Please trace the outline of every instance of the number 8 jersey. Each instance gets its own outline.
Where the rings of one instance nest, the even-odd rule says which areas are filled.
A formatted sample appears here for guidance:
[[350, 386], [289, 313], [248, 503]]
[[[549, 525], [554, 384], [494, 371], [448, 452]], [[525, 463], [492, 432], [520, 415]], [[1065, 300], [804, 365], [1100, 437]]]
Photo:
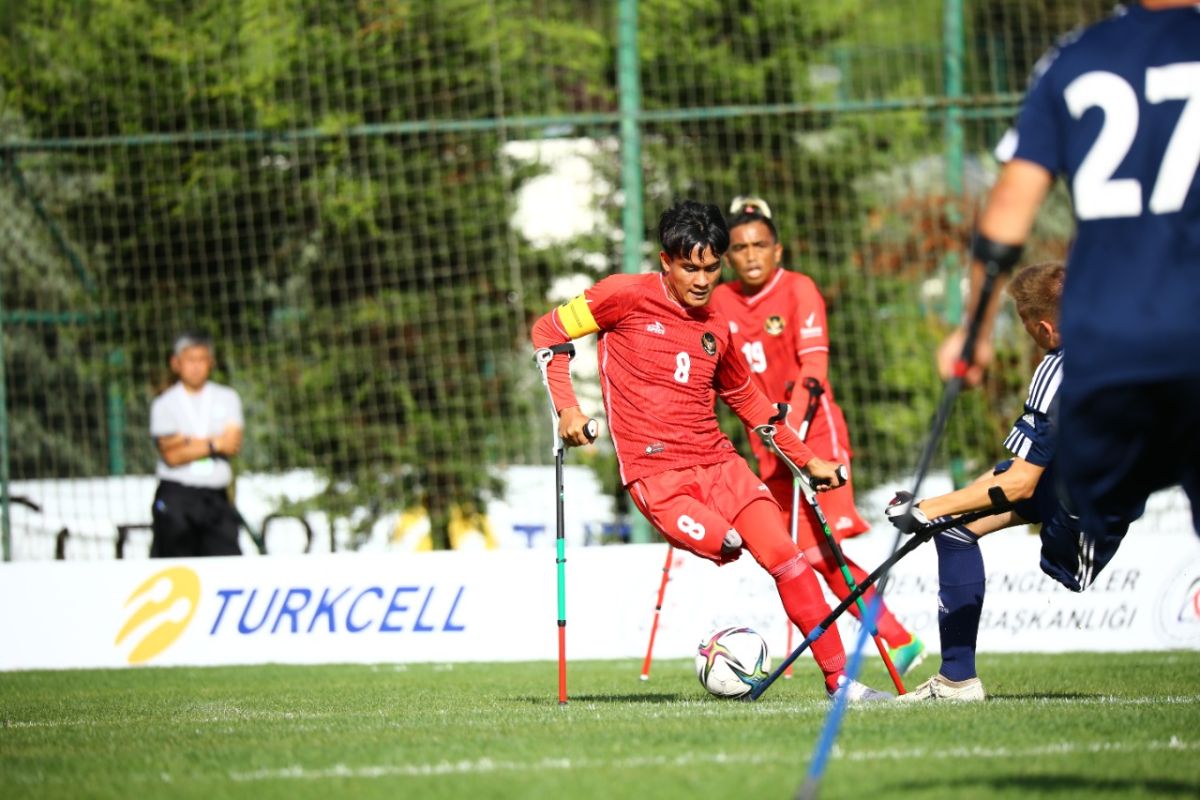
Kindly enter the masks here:
[[[610, 276], [540, 319], [533, 329], [533, 343], [537, 348], [599, 332], [598, 360], [608, 428], [617, 453], [623, 485], [671, 469], [709, 465], [740, 457], [727, 437], [720, 431], [715, 411], [715, 397], [719, 393], [741, 417], [766, 423], [774, 408], [752, 385], [744, 358], [732, 348], [728, 322], [710, 306], [687, 309], [672, 297], [661, 273]], [[557, 410], [577, 405], [564, 364], [548, 372]]]
[[1133, 4], [1086, 30], [1069, 35], [1039, 61], [1014, 134], [1002, 140], [996, 155], [1031, 162], [1067, 179], [1077, 221], [1064, 290], [1061, 325], [1066, 352], [1065, 376], [1072, 392], [1090, 392], [1110, 384], [1153, 381], [1200, 373], [1200, 149], [1200, 6], [1152, 11]]

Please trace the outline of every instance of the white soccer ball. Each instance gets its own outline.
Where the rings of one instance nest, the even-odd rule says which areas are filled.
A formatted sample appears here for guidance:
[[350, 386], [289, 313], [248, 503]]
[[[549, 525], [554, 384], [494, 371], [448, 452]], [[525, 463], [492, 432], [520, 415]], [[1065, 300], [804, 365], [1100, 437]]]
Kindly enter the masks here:
[[755, 685], [767, 677], [770, 669], [770, 660], [766, 644], [760, 635], [748, 627], [730, 627], [715, 632], [700, 642], [695, 661], [699, 682], [712, 694], [719, 697], [740, 697], [750, 692]]

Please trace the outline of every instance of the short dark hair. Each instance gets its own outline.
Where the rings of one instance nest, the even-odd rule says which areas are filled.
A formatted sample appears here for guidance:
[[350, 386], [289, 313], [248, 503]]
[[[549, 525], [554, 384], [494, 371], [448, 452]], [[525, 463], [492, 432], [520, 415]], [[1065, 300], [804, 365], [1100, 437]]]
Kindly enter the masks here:
[[720, 209], [714, 204], [704, 204], [690, 200], [678, 201], [661, 215], [659, 226], [659, 239], [663, 251], [670, 257], [689, 257], [698, 246], [702, 250], [711, 248], [716, 256], [722, 256], [728, 248], [730, 240], [729, 231]]
[[727, 226], [730, 231], [740, 226], [757, 222], [764, 224], [769, 230], [775, 243], [779, 241], [777, 230], [772, 220], [770, 210], [761, 199], [753, 197], [737, 197], [730, 209], [730, 216], [727, 220]]

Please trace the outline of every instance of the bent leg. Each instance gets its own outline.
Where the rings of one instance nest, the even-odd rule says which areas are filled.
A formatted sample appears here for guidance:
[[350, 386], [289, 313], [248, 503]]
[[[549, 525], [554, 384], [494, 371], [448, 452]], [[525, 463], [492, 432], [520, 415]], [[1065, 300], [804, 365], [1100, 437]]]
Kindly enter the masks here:
[[[786, 613], [805, 635], [818, 626], [830, 612], [815, 574], [784, 528], [782, 518], [773, 502], [764, 500], [749, 503], [734, 520], [735, 527], [756, 561], [768, 571], [776, 581], [778, 591]], [[838, 679], [845, 667], [845, 653], [837, 626], [832, 626], [810, 646], [813, 657], [824, 674], [827, 688], [836, 690]]]

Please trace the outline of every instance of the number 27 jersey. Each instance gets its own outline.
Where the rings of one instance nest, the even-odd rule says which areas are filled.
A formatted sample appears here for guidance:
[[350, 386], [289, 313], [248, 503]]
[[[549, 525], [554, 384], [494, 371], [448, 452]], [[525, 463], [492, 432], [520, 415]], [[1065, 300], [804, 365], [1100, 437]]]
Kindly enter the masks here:
[[1018, 120], [1016, 134], [1002, 141], [997, 154], [1038, 164], [1053, 175], [1066, 175], [1078, 224], [1062, 299], [1061, 327], [1066, 348], [1064, 392], [1086, 393], [1111, 383], [1144, 382], [1200, 374], [1200, 170], [1200, 6], [1154, 11], [1132, 4], [1106, 20], [1068, 37], [1040, 61]]

